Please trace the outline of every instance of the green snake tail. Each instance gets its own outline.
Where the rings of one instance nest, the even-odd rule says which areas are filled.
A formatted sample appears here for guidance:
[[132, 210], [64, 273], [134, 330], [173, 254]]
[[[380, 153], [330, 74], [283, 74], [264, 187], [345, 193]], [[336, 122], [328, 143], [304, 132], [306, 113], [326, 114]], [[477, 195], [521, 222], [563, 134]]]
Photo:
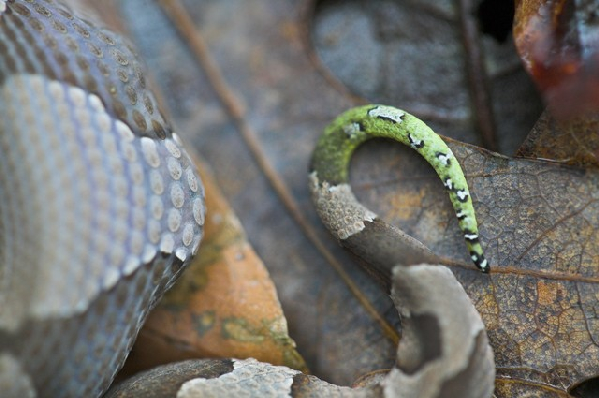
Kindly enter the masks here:
[[[354, 150], [370, 138], [380, 137], [393, 139], [416, 150], [435, 170], [447, 189], [467, 245], [473, 263], [483, 272], [489, 272], [490, 266], [483, 254], [483, 250], [480, 243], [476, 218], [466, 179], [459, 164], [443, 140], [422, 121], [406, 112], [393, 107], [381, 105], [365, 105], [348, 110], [337, 118], [326, 128], [313, 153], [311, 167], [312, 173], [311, 178], [316, 178], [321, 193], [326, 186], [327, 194], [339, 197], [354, 209], [339, 211], [334, 208], [335, 217], [344, 219], [335, 221], [329, 213], [327, 226], [341, 241], [363, 229], [364, 221], [371, 221], [377, 216], [356, 202], [349, 187], [349, 164]], [[341, 222], [351, 227], [337, 227]], [[328, 217], [319, 211], [321, 218]], [[352, 219], [354, 214], [359, 214], [356, 219]], [[327, 210], [330, 214], [330, 205]]]

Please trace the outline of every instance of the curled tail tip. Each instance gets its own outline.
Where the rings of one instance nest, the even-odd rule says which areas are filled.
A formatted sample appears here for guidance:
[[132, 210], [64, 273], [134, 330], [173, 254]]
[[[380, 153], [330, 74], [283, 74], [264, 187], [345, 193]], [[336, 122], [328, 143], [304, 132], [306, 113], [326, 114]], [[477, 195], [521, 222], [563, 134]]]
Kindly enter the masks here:
[[490, 269], [490, 265], [482, 253], [483, 252], [479, 253], [472, 251], [470, 252], [471, 258], [476, 267], [483, 273], [489, 273]]
[[481, 271], [483, 273], [488, 274], [490, 271], [490, 265], [487, 260], [483, 258], [483, 260], [481, 264], [479, 265], [477, 265]]

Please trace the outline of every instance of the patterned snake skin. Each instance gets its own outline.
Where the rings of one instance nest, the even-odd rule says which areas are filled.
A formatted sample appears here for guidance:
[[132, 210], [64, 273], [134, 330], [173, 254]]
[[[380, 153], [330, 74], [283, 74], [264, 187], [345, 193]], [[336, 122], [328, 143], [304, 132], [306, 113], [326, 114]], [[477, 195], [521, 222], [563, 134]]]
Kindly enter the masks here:
[[149, 309], [154, 305], [197, 251], [203, 232], [204, 202], [203, 189], [195, 168], [168, 121], [162, 116], [155, 97], [147, 86], [142, 65], [130, 46], [119, 36], [76, 16], [73, 11], [54, 0], [0, 0], [0, 396], [97, 397], [108, 387], [126, 357]]

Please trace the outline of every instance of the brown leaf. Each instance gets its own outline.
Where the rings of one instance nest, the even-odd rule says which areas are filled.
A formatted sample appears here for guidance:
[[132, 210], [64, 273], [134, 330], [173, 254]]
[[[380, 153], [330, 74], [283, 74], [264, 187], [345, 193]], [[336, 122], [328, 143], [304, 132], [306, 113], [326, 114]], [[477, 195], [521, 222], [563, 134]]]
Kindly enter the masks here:
[[528, 136], [526, 140], [518, 151], [517, 156], [529, 158], [547, 160], [581, 166], [597, 166], [599, 162], [599, 136], [597, 132], [599, 128], [599, 119], [593, 116], [589, 116], [559, 120], [552, 116], [550, 112], [546, 110], [539, 119]]

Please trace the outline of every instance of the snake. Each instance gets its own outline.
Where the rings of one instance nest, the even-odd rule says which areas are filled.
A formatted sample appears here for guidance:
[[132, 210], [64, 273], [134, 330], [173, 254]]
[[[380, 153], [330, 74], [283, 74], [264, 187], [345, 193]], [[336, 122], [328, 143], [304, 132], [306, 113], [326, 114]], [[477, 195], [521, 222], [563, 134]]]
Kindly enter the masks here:
[[[485, 258], [480, 240], [476, 216], [466, 178], [460, 165], [453, 153], [440, 136], [430, 128], [421, 120], [402, 110], [388, 105], [370, 104], [355, 107], [346, 111], [333, 120], [325, 129], [319, 139], [313, 152], [310, 167], [309, 186], [317, 212], [328, 230], [353, 252], [357, 246], [369, 245], [367, 258], [387, 252], [394, 243], [386, 243], [397, 236], [399, 231], [382, 222], [376, 214], [359, 203], [351, 190], [349, 175], [349, 168], [352, 155], [357, 148], [370, 139], [378, 137], [395, 140], [413, 149], [425, 159], [435, 170], [447, 191], [458, 221], [458, 225], [464, 236], [469, 255], [475, 266], [484, 273], [490, 272], [490, 264]], [[384, 234], [379, 238], [372, 225], [378, 225], [383, 224]], [[375, 237], [374, 239], [365, 239], [364, 231]], [[354, 242], [350, 241], [352, 237], [360, 237]]]
[[174, 127], [162, 111], [142, 61], [125, 37], [56, 0], [0, 0], [0, 387], [2, 396], [43, 397], [98, 397], [108, 388], [124, 361], [148, 312], [173, 284], [198, 250], [203, 233], [205, 203], [203, 186], [197, 170]]

